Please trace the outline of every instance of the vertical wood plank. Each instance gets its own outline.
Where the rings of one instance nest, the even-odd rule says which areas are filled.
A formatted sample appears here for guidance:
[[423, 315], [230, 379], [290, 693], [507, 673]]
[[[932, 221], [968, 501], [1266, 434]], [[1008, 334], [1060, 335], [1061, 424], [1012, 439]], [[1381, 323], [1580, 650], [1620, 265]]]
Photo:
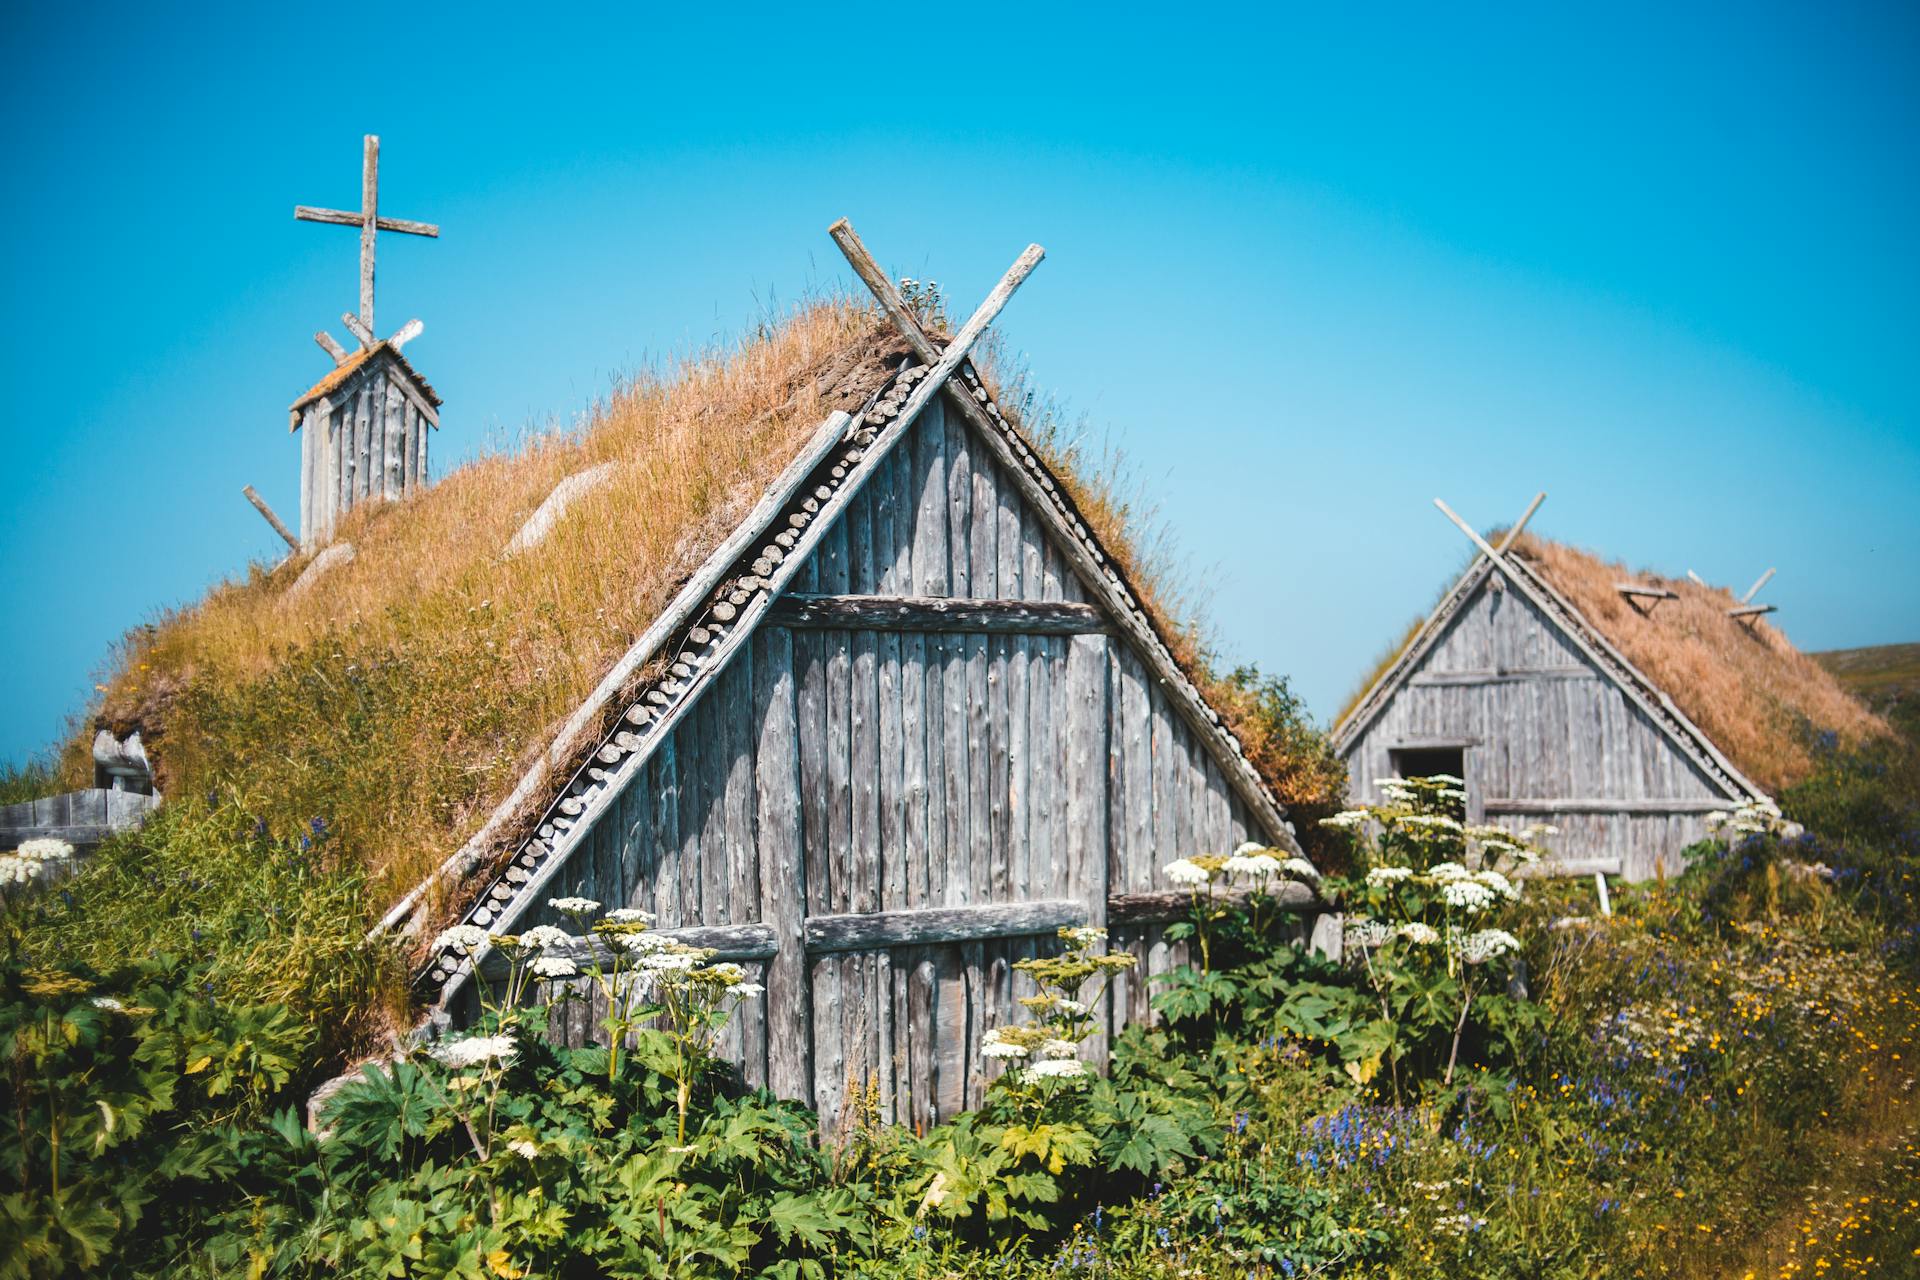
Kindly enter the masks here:
[[808, 911], [815, 914], [833, 914], [832, 880], [832, 839], [829, 820], [830, 781], [827, 762], [826, 663], [826, 637], [822, 631], [800, 630], [793, 637], [797, 708], [796, 715], [802, 810], [802, 838]]

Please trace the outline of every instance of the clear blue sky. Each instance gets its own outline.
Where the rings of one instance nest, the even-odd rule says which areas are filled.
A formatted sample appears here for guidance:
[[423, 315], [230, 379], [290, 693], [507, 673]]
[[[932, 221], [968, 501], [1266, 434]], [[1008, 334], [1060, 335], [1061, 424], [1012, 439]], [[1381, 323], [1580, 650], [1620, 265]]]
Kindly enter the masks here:
[[283, 409], [329, 365], [308, 335], [355, 305], [354, 232], [293, 221], [295, 202], [355, 206], [361, 133], [383, 135], [382, 211], [444, 224], [439, 242], [382, 236], [380, 328], [420, 315], [428, 330], [408, 352], [446, 397], [436, 470], [536, 425], [570, 421], [624, 369], [738, 332], [767, 306], [846, 279], [824, 228], [846, 214], [892, 271], [941, 280], [965, 312], [1029, 240], [1051, 252], [1002, 324], [1038, 376], [1124, 446], [1205, 581], [1228, 652], [1291, 675], [1322, 717], [1458, 564], [1466, 545], [1429, 505], [1440, 494], [1482, 527], [1509, 519], [1542, 487], [1541, 531], [1641, 564], [1744, 586], [1771, 564], [1781, 625], [1808, 649], [1920, 640], [1920, 20], [1911, 6], [1562, 11], [1560, 6], [1271, 9], [966, 7], [932, 30], [903, 8], [729, 9], [711, 21], [642, 9], [250, 6], [224, 13], [28, 3], [5, 26], [8, 157], [0, 527], [0, 760], [39, 750], [84, 701], [113, 637], [278, 545], [238, 492], [249, 481], [294, 520], [298, 455]]

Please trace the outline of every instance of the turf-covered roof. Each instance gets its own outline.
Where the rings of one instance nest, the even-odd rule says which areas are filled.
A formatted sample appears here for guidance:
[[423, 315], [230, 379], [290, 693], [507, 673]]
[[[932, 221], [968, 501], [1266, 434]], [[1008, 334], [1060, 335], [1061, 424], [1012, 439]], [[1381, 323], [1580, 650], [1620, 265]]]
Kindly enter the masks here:
[[[1570, 612], [1561, 622], [1596, 642], [1601, 665], [1625, 684], [1643, 686], [1651, 705], [1677, 739], [1694, 744], [1710, 772], [1731, 773], [1731, 781], [1775, 793], [1811, 772], [1814, 734], [1831, 731], [1850, 744], [1888, 732], [1885, 724], [1762, 616], [1734, 617], [1728, 612], [1741, 604], [1730, 591], [1627, 567], [1564, 544], [1525, 533], [1506, 554]], [[1381, 666], [1366, 692], [1344, 713], [1334, 734], [1341, 748], [1392, 692], [1414, 656], [1456, 602], [1491, 566], [1477, 555], [1462, 576], [1450, 585], [1434, 613], [1413, 630]], [[1629, 596], [1618, 589], [1625, 582], [1670, 592], [1670, 597]]]
[[[123, 733], [139, 727], [169, 788], [228, 789], [276, 828], [321, 819], [335, 844], [369, 876], [369, 901], [392, 903], [486, 830], [505, 840], [554, 801], [610, 725], [583, 714], [611, 681], [630, 689], [653, 672], [617, 669], [686, 581], [724, 541], [835, 409], [858, 413], [909, 353], [874, 311], [842, 302], [815, 303], [739, 344], [623, 385], [577, 429], [536, 436], [514, 451], [476, 460], [408, 499], [354, 510], [337, 535], [357, 551], [315, 590], [288, 597], [300, 562], [225, 585], [134, 638], [106, 698], [103, 720]], [[1184, 669], [1205, 685], [1204, 668], [1190, 637], [1167, 625], [1125, 536], [1124, 507], [1041, 445], [1059, 483]], [[544, 538], [523, 552], [503, 554], [518, 529], [565, 478], [608, 464], [608, 478], [580, 494]], [[457, 910], [466, 888], [454, 884], [434, 911]], [[605, 714], [619, 714], [617, 689]]]

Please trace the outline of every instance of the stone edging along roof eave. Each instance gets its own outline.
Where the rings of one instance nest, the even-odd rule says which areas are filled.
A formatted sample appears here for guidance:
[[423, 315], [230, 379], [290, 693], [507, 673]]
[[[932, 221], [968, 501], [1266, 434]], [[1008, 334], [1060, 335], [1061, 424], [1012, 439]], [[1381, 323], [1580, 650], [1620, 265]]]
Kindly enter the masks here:
[[1498, 568], [1629, 697], [1694, 765], [1725, 790], [1730, 799], [1766, 799], [1766, 793], [1748, 778], [1673, 702], [1665, 692], [1628, 660], [1582, 612], [1550, 585], [1543, 574], [1521, 555], [1507, 553], [1498, 566], [1483, 553], [1462, 574], [1399, 655], [1331, 735], [1335, 753], [1343, 756], [1433, 647], [1452, 618], [1479, 591], [1486, 578]]
[[[429, 887], [441, 881], [460, 882], [487, 863], [517, 827], [513, 851], [460, 917], [493, 933], [504, 932], [538, 901], [586, 832], [734, 655], [828, 525], [935, 394], [971, 401], [1000, 432], [993, 450], [1047, 500], [1043, 509], [1059, 536], [1073, 540], [1101, 575], [1087, 584], [1105, 605], [1144, 620], [1159, 653], [1147, 655], [1180, 712], [1198, 731], [1226, 778], [1276, 844], [1298, 851], [1279, 805], [1217, 713], [1179, 669], [1123, 575], [1099, 546], [1058, 481], [998, 409], [970, 362], [963, 361], [943, 387], [922, 387], [932, 370], [907, 358], [854, 419], [840, 413], [829, 418], [745, 520], [708, 560], [562, 728], [550, 748], [475, 836], [391, 910], [369, 936], [421, 925]], [[437, 957], [421, 979], [432, 1003], [443, 1009], [485, 955]], [[585, 758], [561, 788], [551, 788], [552, 773], [583, 754]], [[551, 795], [536, 823], [526, 817], [542, 793]], [[634, 685], [637, 676], [658, 667], [657, 674]]]

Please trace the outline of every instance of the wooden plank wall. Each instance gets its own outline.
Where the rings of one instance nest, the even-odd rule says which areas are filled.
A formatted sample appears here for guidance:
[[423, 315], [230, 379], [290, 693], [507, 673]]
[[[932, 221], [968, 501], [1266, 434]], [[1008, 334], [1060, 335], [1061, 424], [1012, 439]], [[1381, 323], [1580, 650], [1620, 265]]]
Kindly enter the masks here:
[[383, 356], [373, 359], [327, 397], [306, 407], [302, 419], [301, 541], [304, 549], [313, 550], [330, 542], [340, 517], [364, 499], [396, 499], [426, 482], [428, 433], [432, 425], [416, 390], [410, 392], [405, 376], [391, 360]]
[[1555, 851], [1570, 858], [1617, 858], [1626, 877], [1637, 879], [1677, 870], [1679, 849], [1705, 835], [1705, 803], [1725, 800], [1724, 793], [1530, 602], [1515, 591], [1484, 588], [1451, 620], [1441, 637], [1347, 754], [1355, 799], [1374, 800], [1373, 780], [1391, 775], [1390, 751], [1394, 746], [1437, 741], [1466, 741], [1470, 802], [1477, 812], [1487, 799], [1677, 801], [1674, 813], [1578, 813], [1491, 815], [1490, 820], [1516, 827], [1543, 820], [1561, 829], [1550, 842]]
[[[807, 955], [800, 936], [805, 917], [1061, 899], [1085, 902], [1088, 920], [1104, 923], [1108, 894], [1166, 887], [1157, 868], [1182, 853], [1233, 848], [1253, 829], [1248, 815], [1138, 660], [1107, 634], [930, 633], [765, 625], [666, 741], [573, 858], [552, 890], [655, 911], [660, 926], [772, 923], [782, 949], [766, 967], [770, 989], [729, 1031], [726, 1047], [748, 1079], [812, 1101], [831, 1125], [851, 1087], [877, 1089], [884, 1113], [921, 1126], [978, 1103], [995, 1066], [977, 1053], [985, 1029], [1022, 1015], [1015, 1001], [1035, 988], [1011, 966], [1058, 944], [1049, 936], [1014, 937]], [[935, 402], [856, 499], [793, 584], [795, 592], [1054, 601], [1086, 598], [1009, 483]], [[1117, 935], [1156, 974], [1183, 960], [1155, 925]], [[1115, 1022], [1147, 1018], [1147, 985], [1138, 977], [1115, 988]], [[594, 1016], [583, 1007], [564, 1030], [583, 1039]], [[543, 906], [522, 927], [549, 919]]]

